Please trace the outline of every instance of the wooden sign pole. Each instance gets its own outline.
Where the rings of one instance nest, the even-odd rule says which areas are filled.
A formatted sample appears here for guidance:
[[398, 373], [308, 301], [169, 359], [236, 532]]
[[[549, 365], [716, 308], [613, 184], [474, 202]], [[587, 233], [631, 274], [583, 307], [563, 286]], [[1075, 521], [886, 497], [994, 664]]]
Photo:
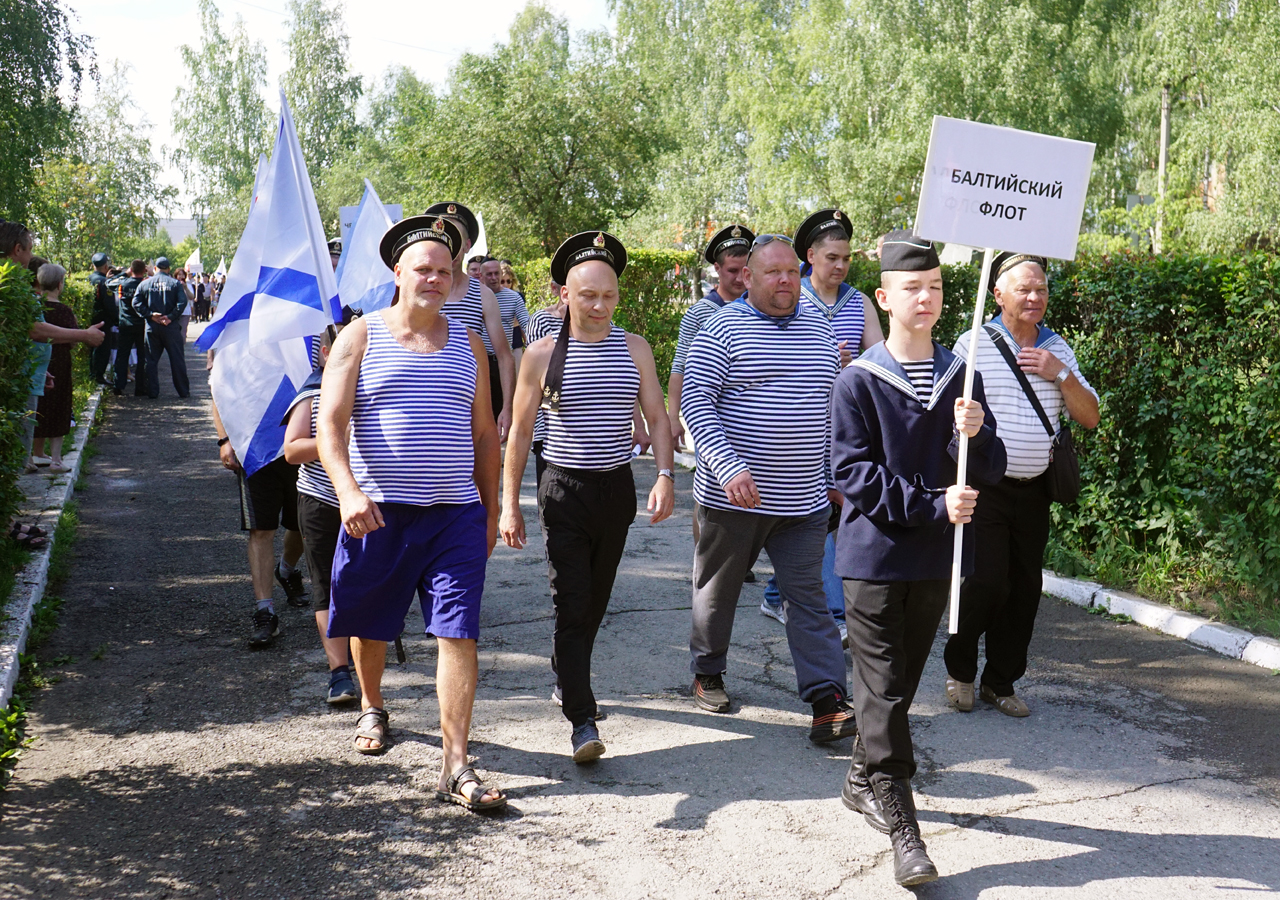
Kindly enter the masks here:
[[[984, 255], [971, 329], [965, 373], [963, 399], [968, 402], [972, 397], [976, 366], [977, 343], [982, 328], [986, 297], [995, 250], [991, 248], [985, 248]], [[955, 524], [950, 595], [949, 634], [957, 634], [959, 626], [959, 612], [964, 524]], [[968, 437], [962, 432], [959, 436], [957, 460], [957, 486], [966, 487], [968, 456]]]

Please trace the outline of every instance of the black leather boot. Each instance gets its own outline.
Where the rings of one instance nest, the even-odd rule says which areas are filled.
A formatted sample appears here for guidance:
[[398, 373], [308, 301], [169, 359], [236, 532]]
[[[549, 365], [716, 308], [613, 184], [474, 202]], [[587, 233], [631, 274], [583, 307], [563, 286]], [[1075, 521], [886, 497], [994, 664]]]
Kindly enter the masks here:
[[866, 773], [866, 752], [860, 734], [855, 734], [852, 750], [851, 763], [842, 791], [842, 802], [848, 809], [861, 813], [871, 827], [883, 834], [889, 834], [891, 829]]
[[909, 779], [880, 779], [873, 783], [874, 793], [890, 826], [890, 837], [894, 855], [894, 877], [898, 884], [907, 887], [915, 886], [936, 880], [939, 876], [937, 870], [927, 854], [925, 845], [921, 837]]

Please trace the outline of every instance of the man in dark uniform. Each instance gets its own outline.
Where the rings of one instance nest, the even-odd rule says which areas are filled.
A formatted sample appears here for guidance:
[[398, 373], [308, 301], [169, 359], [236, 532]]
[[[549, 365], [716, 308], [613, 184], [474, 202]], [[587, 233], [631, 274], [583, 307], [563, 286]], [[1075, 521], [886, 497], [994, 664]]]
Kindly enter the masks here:
[[90, 324], [102, 323], [105, 336], [103, 343], [92, 350], [90, 365], [91, 376], [97, 384], [108, 384], [106, 375], [112, 349], [115, 345], [115, 332], [119, 323], [115, 300], [107, 284], [108, 273], [110, 268], [110, 258], [106, 253], [100, 252], [93, 255], [92, 262], [94, 270], [89, 276], [89, 282], [94, 292], [94, 298]]
[[170, 274], [170, 262], [166, 257], [156, 259], [156, 274], [142, 282], [134, 295], [133, 304], [135, 311], [146, 319], [146, 344], [148, 396], [155, 400], [159, 395], [158, 364], [163, 352], [168, 355], [175, 391], [181, 399], [189, 396], [189, 381], [185, 360], [185, 351], [180, 320], [188, 300], [184, 286]]
[[146, 316], [134, 308], [133, 302], [138, 287], [142, 284], [146, 274], [146, 263], [140, 259], [134, 259], [126, 275], [115, 286], [117, 307], [118, 334], [113, 391], [117, 396], [122, 394], [128, 379], [130, 353], [136, 350], [137, 362], [135, 377], [135, 397], [147, 394], [145, 334], [146, 330]]

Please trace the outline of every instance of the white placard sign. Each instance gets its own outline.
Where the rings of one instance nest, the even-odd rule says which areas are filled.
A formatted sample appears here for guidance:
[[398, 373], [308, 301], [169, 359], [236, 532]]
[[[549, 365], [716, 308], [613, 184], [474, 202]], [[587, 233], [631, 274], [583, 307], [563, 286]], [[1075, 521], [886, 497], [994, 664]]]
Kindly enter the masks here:
[[1074, 258], [1091, 171], [1095, 144], [946, 117], [934, 117], [914, 232], [919, 237], [935, 241], [1027, 253], [1068, 260]]

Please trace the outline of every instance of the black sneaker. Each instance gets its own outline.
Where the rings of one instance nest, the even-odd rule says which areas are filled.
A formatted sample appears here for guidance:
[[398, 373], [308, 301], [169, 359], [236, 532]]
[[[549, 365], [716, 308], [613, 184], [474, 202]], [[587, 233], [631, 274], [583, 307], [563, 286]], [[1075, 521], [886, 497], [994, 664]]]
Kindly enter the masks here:
[[296, 568], [289, 576], [283, 576], [278, 565], [275, 569], [275, 579], [285, 591], [288, 604], [294, 607], [306, 607], [310, 605], [309, 597], [304, 585], [300, 570]]
[[254, 629], [249, 639], [249, 647], [254, 648], [260, 648], [268, 646], [273, 642], [274, 638], [280, 634], [279, 623], [279, 617], [268, 608], [262, 608], [255, 611], [253, 619], [254, 623]]
[[579, 764], [593, 762], [603, 756], [606, 751], [605, 745], [601, 740], [594, 721], [589, 719], [586, 723], [573, 729], [571, 741], [573, 749], [572, 757], [574, 762]]
[[809, 738], [813, 743], [826, 743], [855, 735], [857, 730], [854, 712], [848, 703], [836, 693], [819, 699], [812, 705], [814, 711]]
[[719, 674], [696, 674], [692, 688], [692, 692], [695, 702], [699, 707], [712, 712], [724, 713], [730, 710], [730, 699], [724, 687], [723, 676]]

